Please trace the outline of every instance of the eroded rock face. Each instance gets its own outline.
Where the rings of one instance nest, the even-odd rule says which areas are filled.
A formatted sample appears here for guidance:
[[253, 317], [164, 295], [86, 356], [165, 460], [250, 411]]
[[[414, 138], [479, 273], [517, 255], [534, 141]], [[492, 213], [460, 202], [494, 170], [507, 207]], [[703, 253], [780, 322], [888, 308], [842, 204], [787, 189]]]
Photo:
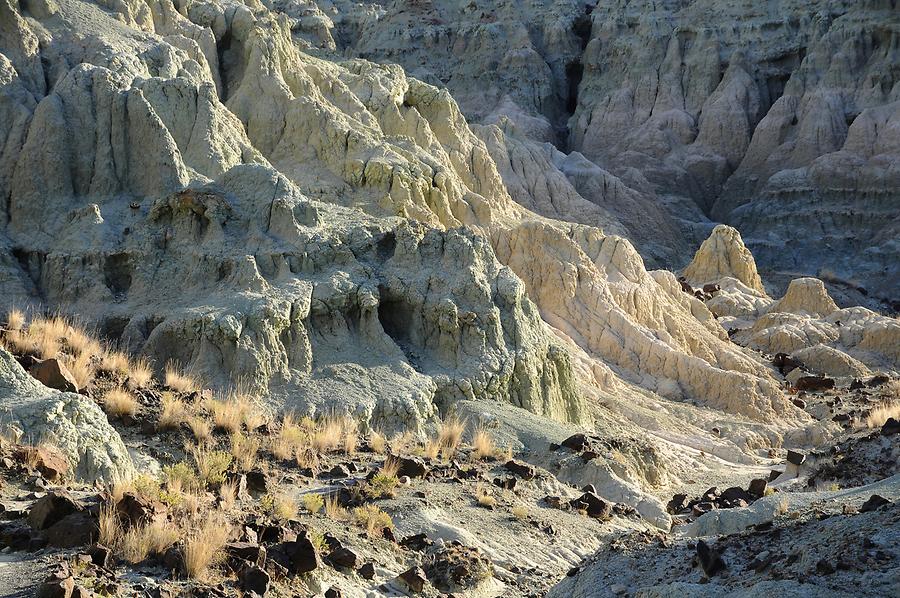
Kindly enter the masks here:
[[71, 473], [75, 478], [88, 482], [100, 481], [108, 483], [130, 479], [135, 475], [133, 463], [119, 435], [110, 425], [101, 409], [89, 398], [72, 393], [63, 393], [44, 387], [22, 369], [11, 354], [0, 347], [0, 399], [4, 412], [3, 425], [6, 430], [21, 436], [21, 441], [35, 443], [46, 441], [59, 448], [67, 459]]
[[[648, 271], [631, 243], [594, 227], [548, 219], [568, 213], [539, 202], [542, 181], [532, 176], [552, 163], [561, 198], [594, 214], [602, 213], [596, 202], [577, 199], [585, 187], [605, 188], [620, 212], [637, 197], [601, 170], [571, 156], [536, 152], [526, 137], [503, 137], [495, 127], [473, 132], [450, 93], [408, 77], [401, 68], [353, 60], [341, 64], [313, 56], [283, 13], [207, 3], [182, 5], [176, 13], [160, 4], [115, 7], [111, 16], [86, 0], [66, 0], [55, 19], [20, 22], [23, 31], [38, 28], [44, 37], [50, 76], [56, 83], [48, 93], [10, 69], [2, 107], [25, 115], [5, 132], [7, 143], [19, 148], [1, 191], [10, 198], [4, 237], [13, 256], [3, 283], [12, 299], [22, 295], [96, 319], [102, 331], [161, 363], [173, 359], [193, 368], [217, 386], [242, 380], [280, 405], [312, 413], [337, 408], [383, 429], [423, 429], [460, 398], [501, 400], [562, 421], [588, 422], [584, 393], [630, 393], [634, 384], [673, 399], [697, 401], [784, 426], [804, 416], [788, 402], [763, 362], [734, 345], [702, 302], [681, 292], [672, 274]], [[513, 200], [502, 177], [518, 167], [496, 165], [505, 155], [528, 155], [517, 196], [531, 197], [540, 217]], [[611, 229], [635, 230], [642, 224], [639, 210], [610, 220]], [[96, 31], [84, 44], [73, 44], [72, 30]], [[229, 46], [214, 56], [208, 53], [210, 38]], [[145, 30], [140, 36], [122, 35], [123, 25]], [[168, 33], [176, 24], [194, 43]]]
[[[369, 6], [347, 1], [331, 2], [336, 44], [348, 54], [401, 65], [412, 75], [450, 90], [471, 122], [498, 126], [533, 145], [524, 151], [520, 143], [507, 143], [510, 169], [495, 155], [515, 200], [568, 214], [562, 218], [607, 228], [616, 219], [626, 226], [643, 257], [667, 268], [682, 268], [688, 259], [683, 245], [694, 246], [709, 234], [709, 218], [738, 227], [766, 274], [800, 272], [863, 287], [883, 300], [896, 301], [898, 273], [896, 239], [898, 87], [892, 74], [900, 26], [893, 3], [845, 0], [827, 3], [793, 0], [763, 7], [753, 3], [714, 4], [701, 0], [667, 4], [645, 0], [620, 3], [535, 0], [524, 5], [507, 1], [486, 3], [434, 0], [418, 3], [392, 2]], [[542, 162], [540, 143], [551, 142], [574, 164], [536, 176], [528, 171], [531, 160]], [[652, 237], [629, 222], [631, 206], [641, 205], [658, 236]], [[580, 196], [603, 210], [590, 209], [563, 188], [558, 170], [576, 187]], [[546, 189], [549, 198], [520, 193], [522, 184], [530, 191]], [[652, 225], [655, 210], [663, 211], [665, 226]]]
[[724, 276], [733, 278], [752, 290], [765, 296], [765, 289], [757, 270], [753, 256], [744, 244], [739, 232], [734, 228], [724, 225], [719, 225], [713, 231], [708, 239], [704, 241], [683, 273], [686, 279], [695, 286], [703, 287], [707, 283], [717, 284]]

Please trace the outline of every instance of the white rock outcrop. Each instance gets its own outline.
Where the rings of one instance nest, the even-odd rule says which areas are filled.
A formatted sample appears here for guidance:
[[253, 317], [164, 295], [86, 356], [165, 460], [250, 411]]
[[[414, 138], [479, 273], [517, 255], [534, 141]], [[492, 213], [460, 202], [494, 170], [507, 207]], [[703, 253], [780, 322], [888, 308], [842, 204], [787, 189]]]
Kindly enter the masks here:
[[120, 436], [110, 424], [102, 410], [89, 398], [73, 393], [63, 393], [44, 387], [28, 374], [5, 349], [0, 348], [0, 405], [3, 411], [2, 424], [4, 433], [20, 437], [21, 442], [36, 444], [47, 442], [60, 449], [69, 463], [72, 475], [80, 481], [110, 483], [132, 479], [135, 474], [134, 465]]

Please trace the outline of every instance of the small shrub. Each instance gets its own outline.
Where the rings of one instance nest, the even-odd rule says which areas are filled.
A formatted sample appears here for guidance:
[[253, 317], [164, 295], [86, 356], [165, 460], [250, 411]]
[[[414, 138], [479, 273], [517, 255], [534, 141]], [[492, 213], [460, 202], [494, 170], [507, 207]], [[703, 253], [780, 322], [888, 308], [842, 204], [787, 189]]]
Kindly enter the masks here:
[[221, 484], [225, 479], [225, 475], [232, 461], [232, 457], [230, 453], [223, 451], [209, 449], [201, 446], [194, 446], [191, 451], [200, 478], [208, 484]]
[[321, 494], [313, 493], [307, 493], [302, 495], [301, 499], [306, 510], [313, 514], [317, 513], [324, 507], [324, 500]]
[[523, 505], [515, 505], [511, 510], [512, 515], [519, 520], [523, 520], [527, 519], [528, 515], [528, 509]]
[[376, 538], [383, 536], [383, 530], [387, 528], [393, 529], [393, 522], [390, 516], [375, 505], [369, 504], [355, 508], [353, 512], [356, 523], [365, 529], [369, 537]]
[[328, 544], [325, 538], [324, 534], [316, 530], [309, 529], [308, 533], [308, 537], [310, 542], [318, 553], [328, 552]]
[[383, 498], [390, 498], [394, 496], [395, 490], [399, 482], [397, 477], [385, 475], [383, 472], [378, 472], [366, 485], [364, 491], [367, 496], [374, 499]]
[[163, 476], [169, 490], [176, 492], [192, 492], [199, 491], [203, 489], [204, 484], [192, 466], [185, 462], [180, 462], [163, 467]]
[[263, 512], [278, 521], [286, 522], [297, 518], [299, 508], [296, 501], [291, 497], [283, 495], [279, 495], [267, 494], [260, 499], [260, 506]]
[[136, 398], [128, 391], [120, 387], [115, 387], [107, 392], [103, 398], [103, 405], [106, 412], [115, 417], [122, 417], [126, 416], [133, 417], [138, 412], [139, 404]]

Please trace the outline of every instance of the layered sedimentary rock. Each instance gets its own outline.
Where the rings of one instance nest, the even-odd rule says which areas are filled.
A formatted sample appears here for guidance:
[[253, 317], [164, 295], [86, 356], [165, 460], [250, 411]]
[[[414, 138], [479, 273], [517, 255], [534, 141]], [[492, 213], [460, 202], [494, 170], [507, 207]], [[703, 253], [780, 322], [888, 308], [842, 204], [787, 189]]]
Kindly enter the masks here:
[[[623, 3], [538, 0], [526, 3], [431, 0], [427, 2], [358, 3], [337, 1], [328, 13], [338, 48], [346, 54], [402, 64], [407, 71], [450, 90], [471, 122], [513, 127], [531, 141], [550, 141], [580, 164], [574, 173], [560, 167], [584, 199], [605, 209], [596, 215], [577, 202], [569, 209], [553, 169], [546, 177], [524, 176], [532, 189], [549, 188], [553, 211], [568, 213], [563, 219], [607, 227], [610, 217], [622, 221], [643, 256], [669, 268], [682, 268], [688, 259], [681, 242], [693, 246], [710, 232], [709, 218], [737, 226], [766, 274], [813, 275], [858, 287], [889, 303], [897, 299], [897, 255], [897, 108], [900, 95], [895, 69], [900, 21], [893, 0], [823, 2], [796, 0], [770, 5], [749, 2], [721, 4], [703, 0], [673, 3], [632, 0]], [[628, 224], [628, 204], [664, 209], [666, 224], [655, 239]], [[598, 187], [576, 183], [584, 171], [600, 173], [608, 182]], [[523, 177], [520, 167], [500, 171], [513, 188]], [[512, 165], [526, 156], [519, 147], [508, 147]], [[614, 197], [629, 197], [627, 204], [617, 204]]]
[[734, 278], [738, 275], [731, 263], [739, 263], [739, 271], [756, 273], [755, 263], [734, 229], [719, 226], [704, 243], [684, 273], [690, 281], [714, 284], [720, 287], [705, 303], [731, 331], [733, 340], [744, 346], [770, 354], [785, 353], [798, 360], [811, 371], [827, 375], [861, 377], [873, 370], [895, 371], [900, 367], [896, 348], [900, 338], [900, 321], [861, 307], [840, 309], [829, 294], [823, 282], [814, 278], [799, 278], [791, 281], [784, 296], [776, 300]]
[[[728, 342], [726, 333], [700, 301], [684, 294], [668, 272], [651, 272], [628, 240], [589, 226], [540, 217], [512, 200], [495, 159], [517, 152], [530, 154], [516, 195], [538, 201], [541, 182], [528, 183], [529, 173], [553, 163], [561, 198], [599, 214], [597, 204], [578, 201], [578, 186], [609, 185], [610, 201], [625, 209], [630, 192], [594, 166], [482, 128], [477, 136], [448, 92], [411, 78], [400, 68], [355, 60], [340, 63], [311, 55], [308, 32], [295, 33], [293, 17], [257, 6], [133, 4], [104, 11], [88, 1], [66, 0], [50, 20], [28, 15], [16, 21], [22, 30], [3, 37], [1, 47], [24, 66], [7, 69], [3, 110], [23, 115], [6, 123], [11, 163], [3, 189], [10, 272], [3, 280], [16, 304], [24, 289], [34, 304], [66, 309], [97, 320], [103, 333], [161, 362], [169, 358], [191, 367], [217, 386], [243, 381], [281, 405], [311, 411], [341, 408], [378, 427], [423, 429], [458, 399], [499, 399], [563, 421], [591, 421], [583, 396], [629, 392], [630, 384], [785, 426], [803, 420], [759, 359]], [[22, 31], [39, 31], [49, 89], [22, 77], [18, 71], [34, 61], [22, 61], [17, 45]], [[624, 233], [640, 224], [640, 214], [615, 217], [625, 223]], [[210, 35], [217, 45], [218, 70], [207, 50]], [[94, 33], [75, 45], [73, 31]], [[533, 203], [546, 216], [564, 216]]]

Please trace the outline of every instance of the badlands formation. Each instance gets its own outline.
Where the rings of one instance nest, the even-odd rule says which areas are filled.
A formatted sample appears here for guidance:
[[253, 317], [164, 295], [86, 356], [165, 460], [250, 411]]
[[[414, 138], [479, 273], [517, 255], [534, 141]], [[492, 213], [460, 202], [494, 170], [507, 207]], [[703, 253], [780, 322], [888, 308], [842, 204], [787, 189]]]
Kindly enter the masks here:
[[474, 0], [0, 0], [0, 594], [15, 596], [613, 596], [897, 596], [900, 589], [900, 183], [900, 8], [895, 0], [676, 1]]

